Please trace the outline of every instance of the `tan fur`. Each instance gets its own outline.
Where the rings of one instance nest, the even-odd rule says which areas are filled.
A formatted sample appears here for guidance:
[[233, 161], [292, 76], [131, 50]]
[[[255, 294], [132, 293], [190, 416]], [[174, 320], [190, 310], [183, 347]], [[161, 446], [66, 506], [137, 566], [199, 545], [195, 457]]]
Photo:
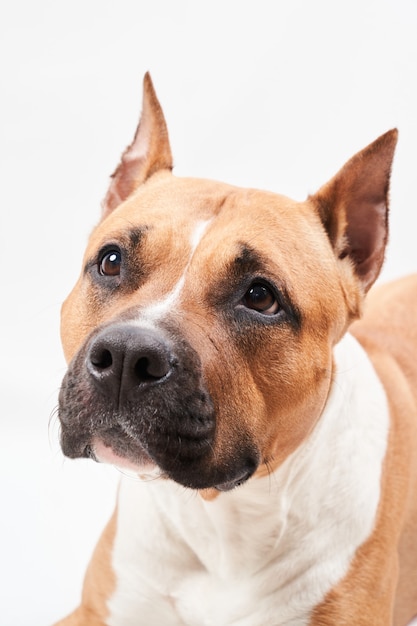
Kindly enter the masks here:
[[113, 592], [116, 584], [115, 578], [111, 564], [111, 556], [114, 539], [116, 534], [117, 514], [116, 508], [111, 518], [102, 534], [93, 554], [85, 576], [81, 603], [80, 607], [64, 619], [59, 621], [55, 626], [105, 626], [107, 622], [108, 612], [106, 602]]
[[[230, 450], [238, 447], [243, 432], [256, 442], [262, 458], [254, 479], [276, 469], [306, 438], [319, 419], [327, 399], [333, 375], [332, 349], [363, 309], [363, 298], [377, 276], [382, 264], [387, 233], [387, 195], [390, 167], [397, 136], [396, 131], [388, 132], [348, 162], [317, 194], [300, 203], [271, 193], [240, 189], [217, 182], [176, 178], [171, 175], [172, 160], [165, 122], [149, 76], [145, 77], [143, 115], [132, 145], [125, 151], [104, 203], [103, 218], [91, 235], [83, 263], [86, 267], [106, 242], [123, 239], [128, 227], [147, 227], [137, 262], [147, 279], [132, 292], [122, 292], [106, 299], [82, 274], [62, 309], [62, 342], [69, 363], [96, 327], [119, 319], [126, 310], [147, 307], [167, 296], [187, 270], [177, 304], [169, 319], [201, 359], [205, 381], [216, 404], [216, 438], [213, 445], [215, 459], [229, 458]], [[363, 319], [350, 326], [353, 333], [367, 351], [387, 391], [392, 417], [389, 446], [383, 469], [382, 493], [374, 532], [358, 550], [347, 575], [314, 611], [311, 626], [404, 625], [417, 611], [416, 573], [417, 569], [417, 454], [413, 454], [417, 437], [417, 276], [371, 291]], [[219, 281], [236, 258], [239, 241], [249, 241], [268, 260], [264, 271], [280, 280], [303, 317], [298, 333], [288, 325], [259, 331], [259, 342], [236, 345], [213, 303], [231, 288]], [[86, 577], [81, 607], [59, 626], [101, 626], [106, 623], [106, 601], [116, 584], [111, 568], [111, 550], [116, 524], [114, 516], [98, 545]], [[188, 267], [193, 224], [215, 218], [200, 249]], [[199, 492], [208, 501], [216, 497], [217, 489], [210, 487]], [[233, 367], [218, 367], [225, 362]]]

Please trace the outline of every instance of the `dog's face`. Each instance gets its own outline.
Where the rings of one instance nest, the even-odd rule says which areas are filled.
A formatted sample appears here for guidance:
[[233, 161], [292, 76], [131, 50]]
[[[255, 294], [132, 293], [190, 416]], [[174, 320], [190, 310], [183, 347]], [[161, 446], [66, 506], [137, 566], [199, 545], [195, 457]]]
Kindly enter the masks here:
[[[156, 467], [163, 475], [191, 488], [227, 490], [282, 462], [310, 432], [324, 407], [332, 377], [332, 349], [359, 311], [363, 294], [376, 277], [382, 262], [386, 233], [386, 194], [395, 133], [385, 135], [375, 160], [375, 142], [368, 158], [385, 174], [374, 173], [375, 184], [358, 176], [357, 157], [334, 180], [306, 202], [298, 203], [271, 193], [240, 189], [214, 182], [175, 178], [169, 171], [170, 152], [163, 117], [148, 77], [145, 81], [144, 113], [133, 145], [126, 151], [108, 194], [104, 217], [90, 237], [79, 280], [62, 308], [62, 339], [69, 366], [60, 394], [60, 415], [63, 453], [71, 457], [89, 456], [142, 470]], [[375, 214], [364, 235], [364, 220], [357, 217], [360, 204], [368, 206], [372, 200]], [[349, 192], [353, 197], [351, 213], [356, 216], [357, 229], [349, 221]]]

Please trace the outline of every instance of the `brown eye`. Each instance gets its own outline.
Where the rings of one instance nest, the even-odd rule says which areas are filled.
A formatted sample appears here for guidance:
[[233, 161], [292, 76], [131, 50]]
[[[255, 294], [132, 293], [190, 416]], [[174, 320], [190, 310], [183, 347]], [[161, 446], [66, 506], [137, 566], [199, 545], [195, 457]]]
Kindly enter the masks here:
[[247, 308], [257, 311], [265, 315], [275, 315], [281, 309], [272, 290], [267, 286], [261, 283], [254, 283], [245, 294], [242, 300], [242, 304]]
[[103, 254], [100, 260], [98, 265], [99, 269], [99, 273], [103, 276], [116, 276], [120, 275], [121, 265], [121, 254], [119, 250], [110, 250]]

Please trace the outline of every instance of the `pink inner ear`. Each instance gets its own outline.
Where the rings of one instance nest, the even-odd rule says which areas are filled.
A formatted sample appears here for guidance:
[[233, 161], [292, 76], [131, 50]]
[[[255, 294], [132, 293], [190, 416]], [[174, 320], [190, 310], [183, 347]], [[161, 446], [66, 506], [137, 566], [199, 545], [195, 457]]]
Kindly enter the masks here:
[[321, 188], [313, 198], [336, 255], [340, 259], [349, 257], [353, 264], [355, 272], [366, 292], [376, 279], [382, 267], [388, 234], [388, 194], [391, 166], [397, 138], [397, 130], [391, 130], [349, 160], [333, 179]]
[[143, 156], [139, 157], [139, 150], [131, 150], [132, 146], [128, 147], [122, 157], [121, 162], [115, 171], [112, 176], [112, 181], [109, 187], [107, 194], [103, 203], [103, 210], [105, 210], [106, 214], [114, 210], [120, 204], [130, 196], [141, 181], [137, 178], [141, 168], [141, 159], [144, 160], [146, 155], [146, 145], [142, 141]]
[[167, 129], [163, 112], [155, 93], [150, 75], [146, 74], [144, 78], [144, 87], [142, 113], [132, 144], [123, 153], [120, 163], [112, 176], [111, 183], [103, 203], [103, 218], [124, 201], [148, 178], [157, 171], [163, 169], [172, 169], [172, 158]]
[[352, 260], [355, 266], [356, 271], [367, 290], [376, 279], [379, 273], [383, 263], [386, 244], [388, 236], [388, 207], [384, 201], [378, 204], [359, 207], [355, 210], [350, 212], [350, 219], [347, 224], [346, 229], [347, 246], [344, 256], [348, 255]]
[[103, 215], [106, 215], [112, 211], [120, 204], [129, 197], [141, 182], [141, 173], [146, 162], [146, 158], [149, 150], [149, 144], [150, 132], [147, 126], [147, 118], [146, 111], [143, 111], [142, 116], [136, 131], [134, 139], [131, 145], [127, 147], [122, 156], [121, 161], [113, 174], [112, 173], [111, 182], [103, 203]]

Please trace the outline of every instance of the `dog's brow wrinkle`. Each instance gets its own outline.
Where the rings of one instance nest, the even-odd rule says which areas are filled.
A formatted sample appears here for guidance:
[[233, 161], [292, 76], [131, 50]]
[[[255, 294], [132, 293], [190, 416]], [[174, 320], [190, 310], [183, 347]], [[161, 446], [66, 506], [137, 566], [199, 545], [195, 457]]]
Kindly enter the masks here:
[[145, 226], [135, 227], [130, 230], [129, 229], [128, 237], [129, 235], [130, 244], [132, 248], [136, 248], [139, 244], [142, 238], [145, 233], [149, 228], [148, 226], [144, 225]]
[[222, 197], [221, 197], [218, 203], [217, 208], [217, 213], [219, 213], [226, 203], [228, 198], [228, 196], [224, 196]]
[[250, 246], [244, 243], [239, 243], [240, 247], [239, 254], [235, 257], [234, 261], [234, 265], [241, 267], [245, 269], [260, 269], [266, 265], [266, 260], [256, 251]]

